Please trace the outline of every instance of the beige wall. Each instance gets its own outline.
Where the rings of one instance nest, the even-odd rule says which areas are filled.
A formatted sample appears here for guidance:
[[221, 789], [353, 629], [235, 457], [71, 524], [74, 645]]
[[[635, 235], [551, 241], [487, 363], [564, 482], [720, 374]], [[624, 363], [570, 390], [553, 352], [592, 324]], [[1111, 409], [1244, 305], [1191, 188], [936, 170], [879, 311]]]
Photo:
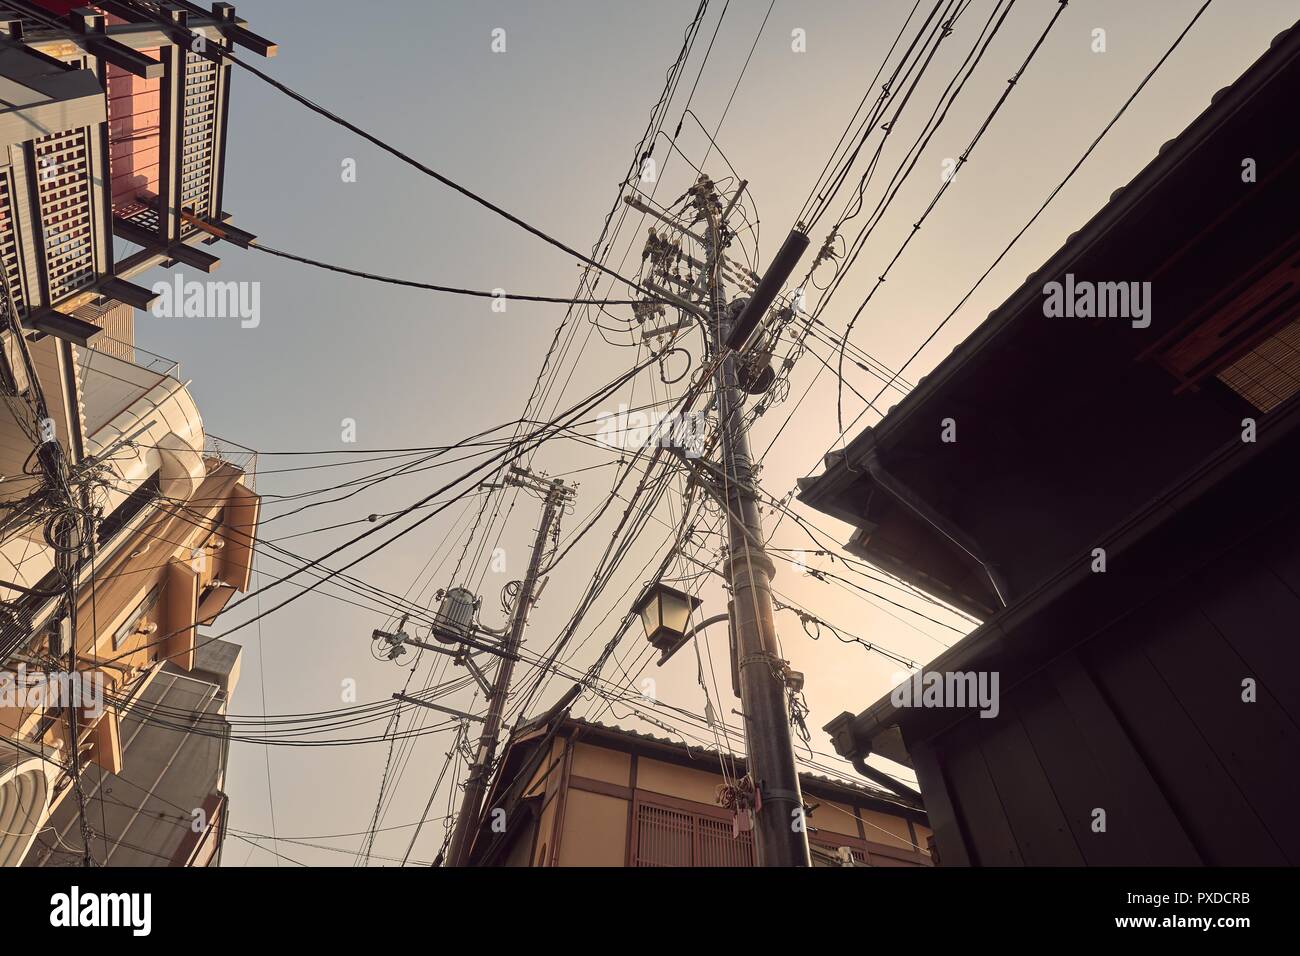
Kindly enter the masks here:
[[621, 786], [628, 786], [630, 779], [631, 758], [630, 754], [578, 742], [575, 744], [571, 772], [574, 776], [585, 777]]
[[[579, 740], [570, 744], [563, 739], [554, 741], [551, 760], [566, 754], [570, 786], [546, 805], [538, 828], [532, 866], [544, 865], [555, 851], [557, 826], [561, 830], [557, 866], [625, 866], [629, 835], [630, 799], [616, 792], [594, 792], [608, 788], [629, 788], [632, 783], [632, 754]], [[838, 835], [858, 840], [908, 851], [915, 849], [907, 819], [810, 795], [807, 802], [819, 805], [809, 822], [818, 830], [821, 841], [834, 843]], [[701, 760], [697, 769], [647, 757], [636, 758], [636, 793], [653, 803], [656, 795], [716, 809], [716, 791], [722, 780], [718, 767]], [[544, 784], [546, 795], [553, 797], [564, 776], [561, 763]], [[924, 853], [929, 829], [918, 825], [916, 842]], [[520, 862], [528, 857], [517, 850], [510, 855]], [[541, 793], [543, 785], [539, 780], [529, 791]]]
[[621, 798], [579, 790], [569, 789], [564, 814], [564, 837], [561, 842], [558, 866], [587, 866], [620, 867], [624, 865], [627, 845], [628, 801]]
[[[811, 825], [821, 831], [846, 835], [853, 837], [859, 837], [858, 821], [852, 806], [837, 803], [805, 795], [805, 802], [809, 804], [818, 804], [819, 806], [809, 818]], [[907, 823], [903, 821], [904, 831]]]
[[540, 818], [533, 857], [533, 866], [546, 866], [554, 847], [556, 832], [556, 823], [560, 801], [558, 793], [563, 774], [563, 760], [568, 741], [561, 738], [553, 741], [550, 755], [543, 761], [539, 771], [539, 778], [550, 767], [553, 761], [560, 761], [546, 778], [531, 786], [528, 792], [533, 793], [540, 790], [545, 804]]
[[639, 758], [637, 765], [637, 788], [710, 805], [716, 805], [716, 791], [722, 780], [716, 766], [712, 772], [679, 766], [648, 758]]
[[933, 831], [928, 827], [921, 824], [915, 824], [914, 827], [917, 837], [916, 841], [922, 851], [928, 852], [929, 839], [933, 835]]
[[[859, 812], [863, 822], [866, 839], [870, 842], [879, 843], [904, 849], [912, 849], [911, 835], [905, 819], [862, 808]], [[923, 851], [925, 847], [924, 842], [918, 841]]]

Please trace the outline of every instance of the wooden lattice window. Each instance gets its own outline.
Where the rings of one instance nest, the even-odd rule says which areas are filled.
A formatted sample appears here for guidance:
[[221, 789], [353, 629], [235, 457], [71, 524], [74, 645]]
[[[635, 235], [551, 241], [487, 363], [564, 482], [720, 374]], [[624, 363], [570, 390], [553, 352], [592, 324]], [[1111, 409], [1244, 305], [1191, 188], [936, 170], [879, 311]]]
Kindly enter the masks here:
[[700, 817], [696, 819], [698, 854], [696, 866], [711, 867], [751, 867], [755, 865], [752, 833], [744, 832], [734, 837], [731, 821]]
[[1213, 375], [1264, 413], [1295, 395], [1300, 382], [1300, 364], [1297, 360], [1297, 321], [1300, 317], [1300, 251], [1293, 247], [1260, 264], [1256, 270], [1224, 294], [1210, 299], [1155, 347], [1155, 359], [1181, 382], [1180, 389], [1193, 387]]
[[12, 191], [9, 170], [0, 170], [0, 275], [5, 283], [19, 316], [25, 313], [25, 298], [23, 288], [21, 267], [14, 223], [11, 199]]
[[94, 280], [94, 255], [89, 156], [85, 129], [76, 129], [50, 135], [36, 140], [34, 146], [37, 184], [49, 288], [50, 304], [56, 304], [92, 284]]
[[[187, 51], [186, 57], [182, 130], [181, 207], [204, 219], [210, 219], [214, 212], [212, 205], [217, 121], [218, 69], [214, 61]], [[198, 227], [187, 223], [182, 229], [182, 235], [191, 234]]]
[[829, 867], [844, 866], [844, 862], [831, 859], [839, 856], [840, 848], [848, 848], [850, 857], [855, 865], [869, 865], [870, 861], [866, 850], [847, 839], [839, 838], [832, 835], [819, 834], [810, 838], [810, 846], [821, 849], [821, 853], [814, 852], [811, 856], [813, 867]]
[[752, 834], [744, 832], [733, 838], [731, 819], [638, 801], [636, 805], [634, 842], [632, 865], [638, 867], [751, 867], [755, 865]]
[[1262, 412], [1267, 413], [1300, 392], [1300, 319], [1296, 319], [1256, 346], [1219, 374], [1218, 378]]

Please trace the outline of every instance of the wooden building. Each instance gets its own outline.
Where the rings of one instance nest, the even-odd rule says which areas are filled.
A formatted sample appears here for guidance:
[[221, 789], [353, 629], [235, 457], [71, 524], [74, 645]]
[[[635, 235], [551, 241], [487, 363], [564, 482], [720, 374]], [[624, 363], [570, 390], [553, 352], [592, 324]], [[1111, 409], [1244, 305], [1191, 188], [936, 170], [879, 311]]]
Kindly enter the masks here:
[[[471, 853], [470, 866], [746, 867], [754, 865], [753, 834], [733, 828], [733, 815], [716, 801], [724, 764], [735, 776], [745, 774], [743, 758], [733, 763], [711, 750], [571, 718], [541, 718], [516, 733], [504, 754], [486, 804], [488, 808]], [[800, 775], [815, 866], [930, 866], [929, 829], [925, 813], [887, 792], [811, 774]]]
[[[924, 668], [939, 674], [999, 674], [1000, 711], [990, 719], [967, 708], [909, 706], [891, 695], [827, 725], [838, 752], [859, 762], [874, 753], [916, 769], [943, 865], [1300, 864], [1300, 817], [1294, 811], [1300, 718], [1300, 317], [1300, 28], [1292, 28], [1178, 136], [875, 426], [864, 430], [801, 487], [801, 500], [855, 527], [848, 550], [983, 620], [981, 626]], [[1147, 315], [1064, 316], [1047, 302], [1061, 288], [1145, 291]]]

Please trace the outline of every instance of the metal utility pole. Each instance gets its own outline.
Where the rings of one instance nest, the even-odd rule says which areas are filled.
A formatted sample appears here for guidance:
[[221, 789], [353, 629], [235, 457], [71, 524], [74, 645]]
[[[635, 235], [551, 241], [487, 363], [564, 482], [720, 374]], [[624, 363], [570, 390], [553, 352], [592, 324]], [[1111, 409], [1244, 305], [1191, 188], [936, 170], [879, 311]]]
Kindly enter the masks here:
[[558, 512], [573, 496], [573, 491], [558, 478], [547, 482], [522, 469], [512, 468], [506, 482], [535, 490], [545, 494], [542, 517], [533, 546], [528, 568], [517, 595], [508, 635], [501, 649], [503, 654], [489, 697], [489, 709], [479, 741], [475, 760], [471, 767], [446, 858], [446, 866], [465, 866], [478, 825], [501, 727], [505, 703], [517, 654], [533, 601], [546, 544]]
[[[695, 188], [695, 204], [709, 228], [704, 240], [708, 255], [704, 279], [713, 355], [722, 357], [715, 371], [716, 402], [722, 438], [723, 492], [728, 516], [728, 555], [725, 573], [731, 584], [735, 634], [735, 670], [738, 676], [749, 774], [762, 802], [754, 816], [757, 865], [776, 867], [806, 867], [811, 865], [800, 785], [795, 761], [787, 699], [789, 681], [796, 679], [778, 650], [770, 585], [776, 569], [766, 552], [746, 423], [743, 416], [745, 395], [738, 378], [739, 353], [731, 334], [740, 314], [731, 314], [724, 301], [723, 276], [726, 219], [731, 207], [723, 211], [712, 182], [702, 178]], [[731, 202], [733, 206], [743, 188], [743, 183]]]

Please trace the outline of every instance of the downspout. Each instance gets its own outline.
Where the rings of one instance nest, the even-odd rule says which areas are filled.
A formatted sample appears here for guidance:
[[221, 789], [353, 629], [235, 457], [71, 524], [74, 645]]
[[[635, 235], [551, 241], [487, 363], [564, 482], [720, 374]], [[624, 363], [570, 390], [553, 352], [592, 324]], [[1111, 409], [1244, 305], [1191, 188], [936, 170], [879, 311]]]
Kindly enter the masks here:
[[900, 796], [910, 804], [923, 809], [923, 797], [920, 792], [867, 764], [867, 757], [872, 753], [872, 739], [868, 737], [863, 743], [863, 735], [853, 730], [856, 719], [851, 712], [844, 712], [822, 728], [829, 732], [836, 753], [850, 762], [859, 774]]
[[920, 792], [897, 780], [882, 771], [870, 766], [865, 760], [870, 752], [869, 747], [853, 755], [850, 760], [856, 771], [863, 776], [888, 789], [911, 803], [915, 803], [919, 807], [923, 806], [923, 798]]
[[910, 489], [886, 470], [876, 449], [872, 449], [863, 460], [866, 469], [877, 484], [981, 566], [997, 599], [1003, 607], [1007, 606], [1008, 587], [1005, 580], [993, 565], [982, 557], [975, 542], [950, 521], [936, 511]]

